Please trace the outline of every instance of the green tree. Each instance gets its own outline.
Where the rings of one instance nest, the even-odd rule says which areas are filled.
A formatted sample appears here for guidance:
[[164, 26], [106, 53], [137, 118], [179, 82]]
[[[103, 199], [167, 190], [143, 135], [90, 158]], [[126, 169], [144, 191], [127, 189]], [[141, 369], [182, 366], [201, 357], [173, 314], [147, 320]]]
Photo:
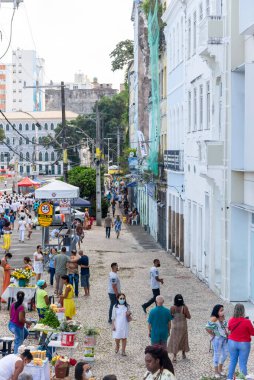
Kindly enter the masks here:
[[110, 54], [110, 58], [112, 59], [111, 66], [112, 64], [112, 71], [121, 70], [132, 62], [133, 62], [134, 56], [134, 45], [132, 40], [127, 39], [118, 43], [115, 48]]
[[96, 197], [96, 171], [94, 168], [82, 167], [75, 167], [68, 171], [68, 182], [71, 184], [80, 188], [80, 193], [81, 197], [85, 197], [91, 200], [91, 199]]
[[0, 129], [0, 142], [4, 142], [3, 141], [5, 138], [5, 134], [3, 129]]

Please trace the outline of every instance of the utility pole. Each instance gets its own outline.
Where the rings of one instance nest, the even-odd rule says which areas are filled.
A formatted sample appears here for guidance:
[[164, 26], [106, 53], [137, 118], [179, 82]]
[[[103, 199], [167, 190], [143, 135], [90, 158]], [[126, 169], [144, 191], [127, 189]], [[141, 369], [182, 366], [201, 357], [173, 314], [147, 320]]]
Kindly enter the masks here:
[[96, 106], [96, 220], [97, 226], [101, 226], [102, 224], [101, 202], [101, 173], [100, 169], [101, 161], [101, 132], [100, 117], [98, 109], [98, 103]]
[[117, 164], [119, 170], [119, 166], [120, 150], [120, 129], [118, 125], [117, 130]]
[[62, 138], [63, 158], [63, 173], [64, 181], [67, 183], [68, 162], [67, 146], [66, 137], [66, 124], [65, 105], [65, 90], [64, 83], [62, 80], [61, 85], [61, 96], [62, 116]]

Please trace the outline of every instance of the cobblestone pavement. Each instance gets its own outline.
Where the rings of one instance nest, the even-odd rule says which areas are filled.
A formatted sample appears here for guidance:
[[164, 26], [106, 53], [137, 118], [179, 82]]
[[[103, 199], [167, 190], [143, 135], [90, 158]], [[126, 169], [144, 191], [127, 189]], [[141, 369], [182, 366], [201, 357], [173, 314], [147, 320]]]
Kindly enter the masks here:
[[[210, 314], [213, 305], [222, 301], [201, 282], [171, 256], [161, 249], [148, 237], [142, 232], [141, 227], [129, 227], [123, 226], [123, 230], [119, 239], [117, 240], [113, 231], [111, 239], [106, 239], [103, 227], [95, 227], [90, 231], [86, 232], [83, 248], [89, 256], [91, 267], [91, 294], [89, 298], [85, 298], [81, 290], [77, 303], [78, 314], [76, 319], [82, 322], [84, 326], [96, 327], [100, 328], [100, 335], [97, 341], [96, 354], [96, 359], [93, 365], [93, 372], [97, 379], [101, 379], [104, 375], [112, 373], [117, 375], [118, 380], [137, 379], [142, 380], [145, 371], [144, 358], [144, 349], [149, 342], [146, 318], [140, 305], [151, 297], [149, 282], [149, 270], [155, 257], [161, 260], [160, 276], [164, 278], [164, 284], [160, 290], [165, 299], [165, 306], [170, 307], [175, 294], [181, 293], [190, 310], [192, 317], [188, 324], [189, 330], [190, 351], [186, 360], [182, 360], [180, 354], [175, 369], [177, 380], [198, 379], [203, 375], [212, 375], [212, 355], [209, 351], [209, 340], [208, 335], [204, 330], [204, 326]], [[111, 327], [107, 322], [109, 301], [107, 291], [108, 274], [110, 270], [110, 264], [115, 261], [119, 262], [119, 276], [121, 280], [122, 290], [126, 295], [135, 319], [131, 322], [129, 338], [127, 345], [127, 357], [123, 357], [119, 354], [114, 354], [114, 343], [112, 339]], [[83, 333], [79, 332], [78, 336], [79, 344], [77, 351], [72, 354], [77, 359], [82, 358], [82, 350], [84, 339]], [[7, 325], [8, 315], [7, 311], [2, 311], [1, 316], [5, 326], [3, 333], [7, 333]], [[226, 307], [226, 313], [229, 317], [232, 312], [232, 306], [224, 303]], [[254, 368], [252, 353], [249, 363], [250, 370]], [[138, 236], [140, 244], [135, 240], [134, 235]], [[53, 289], [48, 287], [49, 294], [53, 293]]]

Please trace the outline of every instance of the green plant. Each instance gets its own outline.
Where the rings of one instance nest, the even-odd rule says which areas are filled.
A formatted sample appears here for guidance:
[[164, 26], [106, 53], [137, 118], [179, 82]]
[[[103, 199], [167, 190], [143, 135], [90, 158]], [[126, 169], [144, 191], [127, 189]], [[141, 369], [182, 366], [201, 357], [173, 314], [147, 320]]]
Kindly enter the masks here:
[[54, 311], [50, 309], [48, 309], [45, 314], [45, 316], [40, 322], [43, 324], [52, 328], [58, 328], [60, 324], [60, 323]]
[[99, 334], [99, 330], [97, 328], [87, 327], [85, 329], [84, 327], [84, 332], [86, 336], [98, 336]]

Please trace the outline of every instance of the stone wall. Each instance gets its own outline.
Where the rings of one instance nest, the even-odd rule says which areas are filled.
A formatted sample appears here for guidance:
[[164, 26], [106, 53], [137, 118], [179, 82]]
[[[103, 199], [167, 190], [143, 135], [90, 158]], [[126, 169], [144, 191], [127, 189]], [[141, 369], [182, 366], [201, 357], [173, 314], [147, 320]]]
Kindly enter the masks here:
[[[78, 114], [88, 114], [93, 112], [93, 108], [95, 104], [101, 97], [106, 96], [111, 97], [117, 93], [117, 89], [107, 88], [97, 88], [95, 89], [76, 89], [72, 90], [68, 89], [65, 89], [65, 106], [66, 110], [74, 112]], [[57, 89], [46, 89], [45, 101], [46, 105], [46, 111], [61, 110], [61, 91]]]

